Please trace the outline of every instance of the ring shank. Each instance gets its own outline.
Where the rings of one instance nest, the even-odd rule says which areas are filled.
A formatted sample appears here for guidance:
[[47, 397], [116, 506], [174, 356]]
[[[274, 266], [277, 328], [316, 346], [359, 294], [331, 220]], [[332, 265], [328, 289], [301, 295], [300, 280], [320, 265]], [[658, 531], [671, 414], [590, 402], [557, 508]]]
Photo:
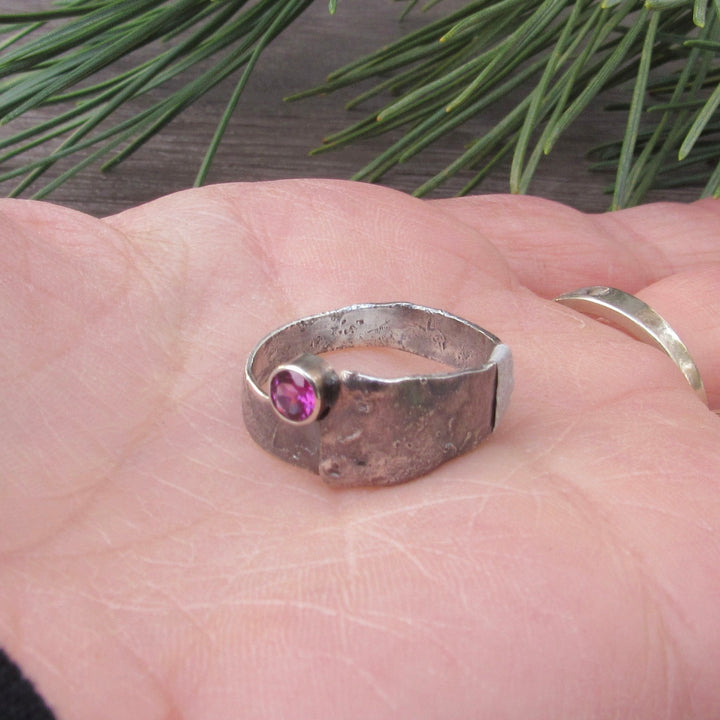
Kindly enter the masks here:
[[[353, 306], [297, 320], [271, 333], [256, 346], [247, 361], [244, 404], [245, 422], [253, 438], [267, 450], [289, 462], [319, 473], [328, 484], [341, 486], [394, 484], [422, 475], [443, 462], [474, 447], [493, 430], [508, 403], [512, 385], [512, 360], [509, 350], [495, 336], [472, 323], [441, 311], [404, 302]], [[355, 372], [341, 371], [339, 396], [326, 417], [303, 427], [279, 420], [263, 388], [274, 369], [304, 353], [319, 354], [358, 346], [383, 347], [406, 351], [453, 367], [446, 373], [388, 379], [375, 378]]]
[[493, 351], [500, 342], [498, 338], [475, 325], [446, 313], [405, 303], [388, 303], [380, 305], [358, 305], [298, 320], [277, 330], [262, 340], [251, 355], [249, 364], [251, 376], [259, 386], [264, 385], [273, 369], [281, 364], [289, 362], [302, 353], [320, 354], [355, 347], [384, 347], [410, 352], [458, 369], [480, 368], [488, 362]]
[[699, 371], [687, 348], [675, 331], [655, 310], [638, 298], [619, 289], [603, 286], [592, 286], [565, 293], [554, 300], [581, 313], [590, 315], [609, 322], [639, 341], [652, 345], [665, 353], [673, 360], [702, 401], [707, 405], [707, 397]]

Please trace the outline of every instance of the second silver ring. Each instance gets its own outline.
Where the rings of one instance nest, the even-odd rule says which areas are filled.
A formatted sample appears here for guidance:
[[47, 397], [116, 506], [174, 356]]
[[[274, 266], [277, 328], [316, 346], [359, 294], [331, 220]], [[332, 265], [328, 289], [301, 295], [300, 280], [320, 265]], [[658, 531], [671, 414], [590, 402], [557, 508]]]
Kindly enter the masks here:
[[659, 348], [673, 360], [702, 401], [707, 405], [708, 401], [704, 386], [698, 369], [688, 349], [674, 330], [656, 311], [637, 297], [618, 289], [604, 286], [592, 286], [578, 289], [556, 297], [556, 301], [577, 311], [606, 321], [620, 328], [636, 339]]

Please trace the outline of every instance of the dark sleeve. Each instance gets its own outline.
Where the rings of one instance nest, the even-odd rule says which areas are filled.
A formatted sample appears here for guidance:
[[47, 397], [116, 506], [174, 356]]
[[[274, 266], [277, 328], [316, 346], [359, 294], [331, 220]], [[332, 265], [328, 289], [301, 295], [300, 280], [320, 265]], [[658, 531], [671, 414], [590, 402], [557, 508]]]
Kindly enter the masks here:
[[54, 720], [54, 716], [43, 700], [35, 691], [32, 685], [22, 674], [20, 670], [1, 648], [0, 650], [0, 719], [5, 720]]

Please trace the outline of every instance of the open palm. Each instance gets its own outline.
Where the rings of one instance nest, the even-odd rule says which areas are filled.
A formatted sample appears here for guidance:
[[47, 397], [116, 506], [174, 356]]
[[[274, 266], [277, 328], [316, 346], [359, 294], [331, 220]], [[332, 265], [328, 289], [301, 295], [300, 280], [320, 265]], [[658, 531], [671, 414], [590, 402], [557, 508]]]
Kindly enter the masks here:
[[[210, 187], [181, 193], [102, 221], [46, 204], [5, 200], [0, 207], [0, 642], [31, 677], [60, 720], [359, 719], [387, 720], [720, 718], [720, 420], [698, 400], [670, 359], [616, 330], [555, 304], [551, 297], [584, 285], [609, 284], [639, 295], [666, 317], [687, 343], [703, 375], [712, 408], [720, 406], [720, 204], [709, 201], [690, 206], [656, 205], [596, 218], [532, 198], [489, 197], [425, 203], [392, 191], [344, 182], [298, 182]], [[313, 475], [283, 463], [253, 444], [243, 426], [240, 400], [245, 357], [262, 335], [295, 318], [359, 302], [412, 301], [458, 314], [494, 332], [514, 350], [517, 388], [501, 426], [480, 448], [415, 481], [390, 488], [331, 490]]]

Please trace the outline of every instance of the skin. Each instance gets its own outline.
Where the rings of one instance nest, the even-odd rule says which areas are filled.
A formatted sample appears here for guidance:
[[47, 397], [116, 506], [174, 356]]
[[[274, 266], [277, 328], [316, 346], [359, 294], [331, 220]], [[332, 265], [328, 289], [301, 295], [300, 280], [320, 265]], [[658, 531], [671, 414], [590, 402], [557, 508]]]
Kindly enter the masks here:
[[[383, 188], [327, 181], [289, 181], [269, 184], [219, 186], [187, 191], [100, 221], [50, 204], [4, 200], [0, 206], [0, 645], [20, 664], [61, 720], [350, 719], [649, 720], [720, 717], [720, 419], [694, 395], [671, 359], [619, 331], [550, 301], [560, 292], [595, 283], [621, 287], [656, 307], [683, 339], [700, 367], [712, 409], [720, 407], [720, 202], [652, 205], [595, 217], [537, 198], [494, 196], [426, 202]], [[415, 481], [390, 488], [331, 490], [312, 474], [282, 463], [248, 439], [239, 404], [244, 358], [261, 336], [292, 319], [357, 302], [407, 300], [458, 313], [497, 334], [514, 350], [516, 389], [502, 425], [480, 448]], [[414, 358], [366, 350], [345, 361], [363, 370], [407, 371]]]

